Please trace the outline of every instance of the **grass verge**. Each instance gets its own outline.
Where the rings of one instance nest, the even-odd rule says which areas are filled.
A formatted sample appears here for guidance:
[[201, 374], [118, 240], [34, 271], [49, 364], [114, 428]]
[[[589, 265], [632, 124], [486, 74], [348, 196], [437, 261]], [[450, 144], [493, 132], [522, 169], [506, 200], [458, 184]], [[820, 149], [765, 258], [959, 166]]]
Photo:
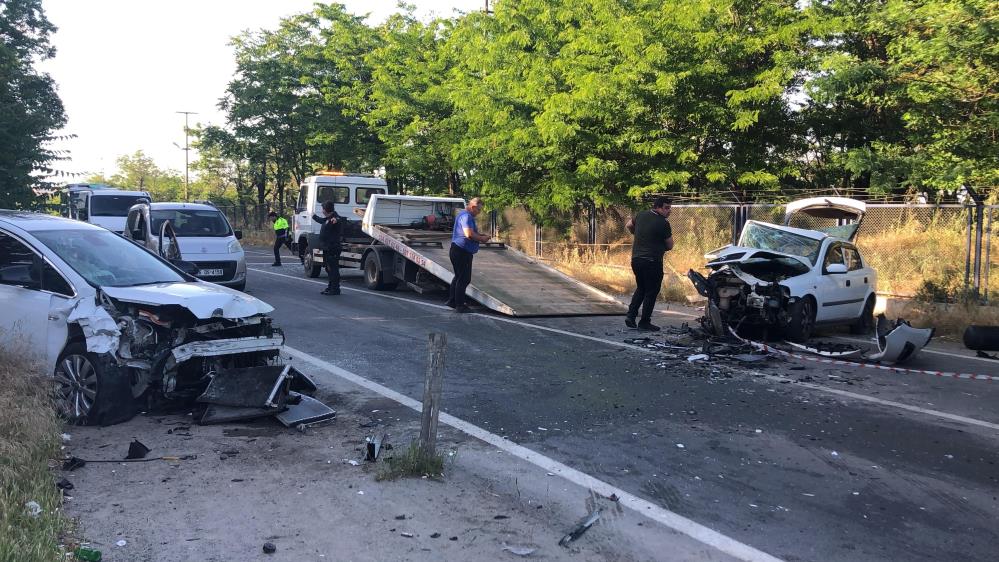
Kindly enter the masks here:
[[[63, 513], [61, 492], [56, 488], [50, 466], [60, 456], [61, 424], [47, 395], [48, 380], [40, 375], [38, 368], [14, 352], [0, 348], [0, 538], [0, 562], [24, 562], [65, 560], [64, 550], [59, 546], [60, 538], [68, 532], [70, 523]], [[42, 511], [36, 516], [31, 516], [25, 504], [33, 501], [40, 505]]]
[[[418, 442], [414, 441], [402, 454], [385, 458], [380, 470], [376, 476], [376, 481], [393, 480], [404, 477], [416, 477], [421, 478], [425, 476], [431, 478], [439, 478], [443, 476], [445, 465], [445, 457], [441, 452], [434, 455], [426, 455], [421, 449]], [[454, 455], [448, 455], [453, 459]]]

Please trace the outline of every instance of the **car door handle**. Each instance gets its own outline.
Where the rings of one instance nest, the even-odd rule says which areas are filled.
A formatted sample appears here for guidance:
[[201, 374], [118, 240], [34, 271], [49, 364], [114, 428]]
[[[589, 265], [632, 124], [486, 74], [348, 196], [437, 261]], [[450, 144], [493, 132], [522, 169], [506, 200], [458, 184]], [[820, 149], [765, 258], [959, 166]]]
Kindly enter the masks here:
[[60, 315], [50, 314], [48, 316], [48, 320], [53, 321], [57, 321], [61, 319]]
[[850, 280], [846, 280], [846, 286], [849, 287], [851, 286], [851, 282]]

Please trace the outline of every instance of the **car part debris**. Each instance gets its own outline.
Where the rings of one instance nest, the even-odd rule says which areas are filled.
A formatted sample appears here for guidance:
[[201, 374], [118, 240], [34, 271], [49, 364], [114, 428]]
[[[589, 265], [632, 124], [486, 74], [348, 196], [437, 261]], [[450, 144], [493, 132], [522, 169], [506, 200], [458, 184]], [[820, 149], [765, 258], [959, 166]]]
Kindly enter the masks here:
[[999, 351], [999, 326], [989, 326], [971, 325], [966, 328], [963, 335], [963, 342], [967, 348], [981, 352], [984, 351]]
[[290, 376], [290, 366], [270, 366], [225, 370], [214, 374], [202, 395], [198, 397], [197, 402], [226, 406], [250, 408], [278, 408], [283, 406], [289, 392]]
[[863, 350], [850, 346], [841, 346], [838, 344], [825, 344], [813, 347], [789, 341], [785, 341], [784, 343], [796, 349], [825, 357], [844, 359], [857, 359], [862, 356]]
[[706, 354], [697, 354], [686, 357], [688, 362], [694, 362], [708, 360], [709, 356]]
[[763, 353], [765, 354], [740, 354], [732, 355], [731, 357], [741, 362], [757, 362], [769, 359], [771, 355]]
[[563, 547], [576, 540], [580, 537], [599, 520], [601, 514], [600, 510], [595, 510], [588, 516], [579, 523], [567, 534], [560, 540], [558, 544]]
[[991, 355], [980, 350], [976, 351], [976, 357], [994, 360], [999, 360], [999, 355]]
[[307, 425], [336, 418], [336, 411], [320, 401], [309, 396], [294, 392], [290, 392], [286, 410], [275, 415], [276, 419], [286, 427], [295, 427], [301, 424]]
[[882, 314], [877, 317], [877, 341], [880, 352], [868, 357], [868, 360], [891, 364], [900, 363], [910, 359], [929, 343], [934, 334], [934, 329], [916, 329], [903, 319], [897, 319], [893, 324]]
[[74, 485], [66, 478], [62, 478], [57, 481], [56, 485], [58, 489], [65, 491], [69, 491], [74, 489]]
[[269, 554], [276, 552], [276, 545], [270, 542], [265, 542], [262, 547], [263, 552]]
[[76, 323], [81, 329], [85, 338], [87, 350], [92, 353], [111, 353], [118, 349], [121, 333], [118, 324], [105, 308], [96, 304], [93, 300], [81, 299], [72, 309], [66, 319], [67, 323]]
[[366, 453], [365, 460], [370, 461], [376, 461], [381, 450], [383, 442], [387, 439], [387, 433], [379, 437], [366, 437]]
[[28, 501], [25, 505], [28, 515], [32, 517], [38, 517], [43, 511], [39, 503], [35, 501]]
[[292, 365], [288, 373], [292, 377], [290, 386], [290, 390], [300, 393], [310, 395], [318, 390], [318, 387], [310, 377], [298, 370]]
[[74, 456], [72, 456], [65, 460], [62, 466], [62, 470], [71, 472], [86, 465], [86, 461]]
[[138, 440], [134, 440], [130, 443], [127, 455], [124, 459], [128, 460], [145, 458], [147, 454], [152, 450]]
[[200, 414], [195, 414], [195, 421], [202, 425], [208, 425], [252, 420], [271, 416], [275, 415], [275, 408], [255, 408], [237, 407], [208, 404]]
[[522, 546], [513, 546], [503, 543], [502, 550], [521, 557], [527, 557], [534, 553], [538, 549]]

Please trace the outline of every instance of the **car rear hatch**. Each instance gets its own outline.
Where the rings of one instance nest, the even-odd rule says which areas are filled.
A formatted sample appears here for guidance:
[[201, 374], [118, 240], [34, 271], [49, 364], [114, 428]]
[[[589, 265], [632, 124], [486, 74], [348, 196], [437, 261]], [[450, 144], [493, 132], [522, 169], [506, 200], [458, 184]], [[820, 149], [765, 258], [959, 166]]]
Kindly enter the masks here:
[[841, 197], [817, 197], [795, 201], [787, 205], [785, 213], [784, 225], [789, 226], [824, 232], [834, 237], [852, 241], [856, 236], [863, 218], [866, 213], [866, 204], [858, 200]]

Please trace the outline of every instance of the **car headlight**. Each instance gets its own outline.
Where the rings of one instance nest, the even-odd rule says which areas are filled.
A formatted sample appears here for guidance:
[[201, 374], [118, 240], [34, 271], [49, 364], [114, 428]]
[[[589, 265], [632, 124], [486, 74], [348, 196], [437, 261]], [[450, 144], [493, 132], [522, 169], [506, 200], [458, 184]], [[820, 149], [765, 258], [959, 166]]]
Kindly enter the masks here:
[[233, 253], [238, 253], [242, 251], [241, 243], [237, 240], [232, 240], [228, 245], [228, 253], [232, 254]]

